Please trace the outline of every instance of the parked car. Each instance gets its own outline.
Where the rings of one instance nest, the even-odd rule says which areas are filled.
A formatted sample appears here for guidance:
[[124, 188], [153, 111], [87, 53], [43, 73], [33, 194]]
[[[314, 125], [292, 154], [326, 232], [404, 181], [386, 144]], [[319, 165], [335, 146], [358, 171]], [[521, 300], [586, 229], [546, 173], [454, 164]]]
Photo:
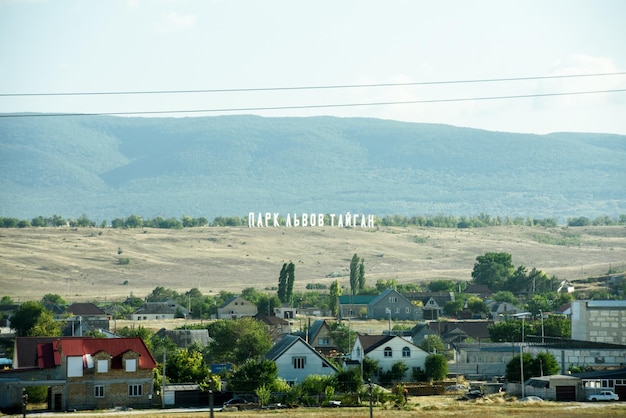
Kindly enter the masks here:
[[239, 408], [240, 405], [243, 405], [248, 403], [245, 399], [239, 398], [233, 398], [224, 403], [224, 408], [231, 407], [235, 407]]
[[611, 391], [601, 391], [601, 392], [594, 394], [588, 395], [587, 398], [588, 401], [617, 401], [619, 400], [619, 396], [613, 392]]

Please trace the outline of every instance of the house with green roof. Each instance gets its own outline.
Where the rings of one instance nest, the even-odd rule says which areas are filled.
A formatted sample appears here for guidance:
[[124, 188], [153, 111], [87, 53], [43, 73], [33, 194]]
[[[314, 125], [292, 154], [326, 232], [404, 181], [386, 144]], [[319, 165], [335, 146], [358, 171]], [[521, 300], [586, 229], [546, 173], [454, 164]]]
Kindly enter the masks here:
[[343, 295], [339, 297], [339, 314], [341, 318], [385, 319], [396, 320], [419, 320], [423, 319], [423, 311], [421, 307], [415, 305], [403, 295], [393, 289], [387, 289], [378, 295]]

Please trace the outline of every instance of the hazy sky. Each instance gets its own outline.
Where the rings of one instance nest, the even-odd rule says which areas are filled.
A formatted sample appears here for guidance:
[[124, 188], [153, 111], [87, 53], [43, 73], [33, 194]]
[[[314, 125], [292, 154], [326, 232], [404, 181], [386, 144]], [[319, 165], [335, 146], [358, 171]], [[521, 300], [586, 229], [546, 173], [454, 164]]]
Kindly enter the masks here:
[[[121, 0], [117, 1], [57, 0], [0, 0], [0, 112], [66, 112], [93, 113], [201, 110], [211, 111], [186, 115], [257, 114], [267, 116], [334, 115], [344, 117], [368, 117], [455, 125], [493, 130], [539, 133], [566, 131], [626, 133], [626, 92], [543, 97], [539, 94], [626, 89], [626, 75], [596, 77], [356, 88], [164, 94], [53, 96], [10, 96], [6, 94], [89, 92], [129, 92], [252, 89], [436, 82], [626, 72], [626, 2], [622, 0], [552, 0], [548, 1], [460, 0], [331, 0], [302, 1], [290, 0]], [[450, 99], [534, 95], [530, 98], [491, 100], [442, 101]], [[334, 107], [328, 105], [408, 102], [424, 103]], [[253, 108], [319, 106], [306, 109], [244, 110]], [[245, 109], [231, 112], [215, 112], [219, 109]]]

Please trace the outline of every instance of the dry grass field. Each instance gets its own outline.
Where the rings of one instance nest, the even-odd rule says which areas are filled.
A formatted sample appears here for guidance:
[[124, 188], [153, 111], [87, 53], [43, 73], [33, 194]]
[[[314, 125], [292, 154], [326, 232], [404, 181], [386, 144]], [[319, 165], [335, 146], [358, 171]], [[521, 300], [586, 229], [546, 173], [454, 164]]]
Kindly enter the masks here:
[[[180, 230], [141, 229], [131, 230], [90, 228], [33, 228], [0, 230], [0, 295], [7, 295], [18, 301], [38, 299], [47, 293], [57, 293], [69, 301], [91, 301], [120, 300], [131, 294], [143, 298], [159, 285], [182, 292], [197, 287], [204, 295], [223, 290], [237, 292], [249, 286], [262, 290], [275, 285], [283, 262], [291, 260], [296, 264], [296, 291], [304, 289], [307, 283], [330, 284], [334, 274], [347, 286], [350, 259], [355, 252], [365, 260], [367, 285], [372, 285], [379, 279], [395, 279], [401, 283], [415, 283], [437, 279], [469, 280], [476, 257], [487, 252], [509, 252], [516, 266], [536, 267], [551, 276], [574, 281], [605, 274], [611, 269], [626, 270], [626, 227], [548, 228], [509, 226], [473, 229], [405, 228], [379, 228], [372, 230], [357, 228], [192, 228]], [[120, 264], [120, 258], [126, 258], [129, 264]]]
[[[482, 400], [470, 401], [457, 401], [458, 395], [442, 396], [410, 397], [407, 405], [402, 409], [374, 406], [372, 416], [379, 418], [407, 418], [416, 416], [429, 418], [448, 417], [482, 417], [486, 416], [516, 418], [544, 418], [548, 415], [552, 418], [580, 418], [594, 416], [606, 418], [626, 417], [626, 402], [611, 403], [570, 402], [566, 403], [548, 402], [529, 402], [507, 401], [497, 395]], [[366, 418], [371, 415], [366, 401], [361, 408], [304, 408], [264, 411], [256, 410], [233, 412], [215, 411], [215, 417], [242, 418], [277, 417], [314, 418], [332, 417], [343, 418]], [[85, 417], [108, 416], [135, 416], [143, 418], [185, 418], [208, 417], [210, 412], [205, 409], [200, 411], [179, 410], [151, 410], [75, 412], [70, 415]], [[42, 414], [30, 413], [27, 416], [53, 416], [58, 414], [46, 413]]]

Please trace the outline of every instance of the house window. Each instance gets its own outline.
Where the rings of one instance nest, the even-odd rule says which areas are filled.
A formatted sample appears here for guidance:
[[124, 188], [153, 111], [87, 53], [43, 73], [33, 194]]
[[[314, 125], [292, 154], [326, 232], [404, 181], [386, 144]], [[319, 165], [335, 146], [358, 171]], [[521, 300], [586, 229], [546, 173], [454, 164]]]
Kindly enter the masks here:
[[132, 397], [142, 396], [143, 388], [141, 384], [132, 384], [128, 386], [128, 395]]
[[136, 372], [137, 370], [137, 359], [126, 359], [125, 366], [126, 373], [127, 372]]
[[107, 373], [108, 371], [108, 360], [97, 360], [97, 372], [100, 373]]
[[103, 398], [104, 396], [104, 386], [102, 385], [98, 385], [94, 386], [94, 397], [99, 398]]
[[318, 341], [318, 345], [321, 346], [325, 346], [330, 345], [330, 340], [327, 336], [326, 338], [319, 338]]
[[406, 314], [410, 314], [411, 309], [410, 307], [406, 307], [405, 310], [405, 312]]
[[293, 360], [293, 367], [296, 369], [305, 369], [306, 359], [305, 357], [293, 357], [292, 362]]
[[83, 377], [83, 356], [72, 356], [67, 358], [67, 377]]
[[384, 357], [389, 358], [393, 357], [393, 353], [391, 347], [385, 347], [384, 350]]
[[389, 303], [397, 303], [397, 297], [395, 296], [390, 296], [389, 299]]
[[411, 353], [410, 348], [405, 346], [402, 350], [402, 356], [403, 358], [407, 358], [411, 357]]
[[400, 308], [395, 308], [395, 313], [398, 314], [400, 313]]

